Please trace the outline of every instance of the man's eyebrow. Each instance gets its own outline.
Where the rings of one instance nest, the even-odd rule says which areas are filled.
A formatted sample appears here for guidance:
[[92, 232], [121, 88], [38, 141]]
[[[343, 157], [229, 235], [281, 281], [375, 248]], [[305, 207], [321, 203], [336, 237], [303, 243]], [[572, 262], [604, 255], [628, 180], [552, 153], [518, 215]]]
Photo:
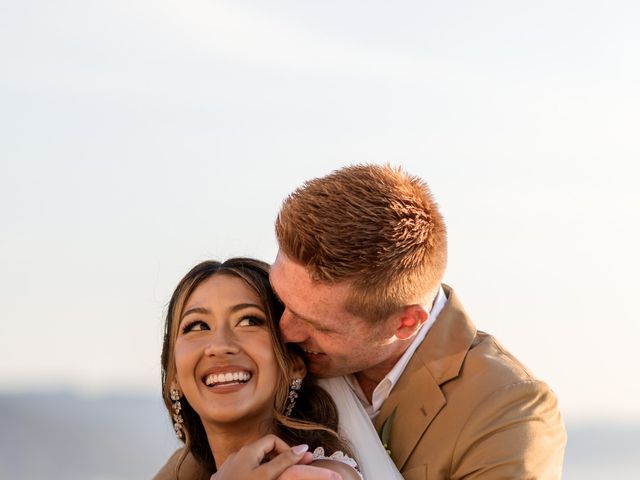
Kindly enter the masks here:
[[293, 310], [289, 308], [287, 308], [294, 316], [307, 323], [316, 328], [321, 329], [325, 329], [315, 320], [299, 314]]

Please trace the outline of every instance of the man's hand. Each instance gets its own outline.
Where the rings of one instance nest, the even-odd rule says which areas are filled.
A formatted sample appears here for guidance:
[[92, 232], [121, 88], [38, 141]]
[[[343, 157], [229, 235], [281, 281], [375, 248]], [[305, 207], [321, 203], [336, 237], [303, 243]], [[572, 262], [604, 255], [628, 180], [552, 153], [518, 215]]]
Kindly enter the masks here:
[[[314, 476], [280, 477], [287, 469], [300, 463], [307, 464], [311, 462], [312, 458], [307, 445], [301, 445], [291, 448], [282, 440], [274, 435], [267, 435], [254, 442], [245, 446], [235, 453], [230, 455], [211, 478], [211, 480], [235, 480], [239, 479], [254, 480], [298, 479], [303, 480], [334, 480], [335, 477], [327, 476]], [[268, 462], [262, 463], [268, 454], [278, 454]]]

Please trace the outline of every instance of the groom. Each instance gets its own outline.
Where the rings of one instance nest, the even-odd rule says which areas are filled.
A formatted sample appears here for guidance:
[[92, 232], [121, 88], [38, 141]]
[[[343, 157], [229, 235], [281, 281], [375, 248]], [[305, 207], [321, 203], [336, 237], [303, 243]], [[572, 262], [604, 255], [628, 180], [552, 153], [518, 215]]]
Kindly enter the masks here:
[[279, 251], [271, 272], [271, 283], [286, 307], [280, 325], [285, 341], [299, 344], [306, 354], [309, 370], [320, 377], [345, 375], [379, 432], [386, 423], [386, 448], [405, 479], [560, 479], [566, 435], [554, 393], [488, 334], [476, 330], [452, 288], [441, 284], [447, 260], [446, 227], [426, 183], [400, 170], [378, 165], [355, 165], [306, 183], [286, 199], [275, 223]]

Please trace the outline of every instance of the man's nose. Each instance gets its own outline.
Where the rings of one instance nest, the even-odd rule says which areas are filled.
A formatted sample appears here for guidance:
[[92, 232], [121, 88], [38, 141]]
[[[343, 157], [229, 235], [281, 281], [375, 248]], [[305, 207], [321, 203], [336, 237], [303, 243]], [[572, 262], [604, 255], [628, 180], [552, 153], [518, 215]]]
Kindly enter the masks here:
[[301, 343], [305, 341], [307, 337], [303, 323], [292, 314], [289, 310], [285, 308], [280, 320], [279, 324], [281, 335], [285, 343]]
[[223, 327], [211, 332], [206, 346], [204, 351], [205, 355], [216, 356], [221, 356], [229, 354], [236, 354], [239, 350], [235, 336], [228, 328]]

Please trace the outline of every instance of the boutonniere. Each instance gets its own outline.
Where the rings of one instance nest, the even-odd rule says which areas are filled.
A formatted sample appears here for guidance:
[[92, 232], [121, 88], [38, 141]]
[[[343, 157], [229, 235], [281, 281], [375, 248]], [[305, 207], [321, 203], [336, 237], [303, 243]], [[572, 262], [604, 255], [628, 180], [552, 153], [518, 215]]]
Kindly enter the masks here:
[[381, 441], [387, 453], [391, 456], [391, 452], [388, 446], [389, 436], [390, 438], [391, 427], [396, 413], [397, 407], [396, 405], [390, 415], [383, 423], [380, 430], [379, 435]]

